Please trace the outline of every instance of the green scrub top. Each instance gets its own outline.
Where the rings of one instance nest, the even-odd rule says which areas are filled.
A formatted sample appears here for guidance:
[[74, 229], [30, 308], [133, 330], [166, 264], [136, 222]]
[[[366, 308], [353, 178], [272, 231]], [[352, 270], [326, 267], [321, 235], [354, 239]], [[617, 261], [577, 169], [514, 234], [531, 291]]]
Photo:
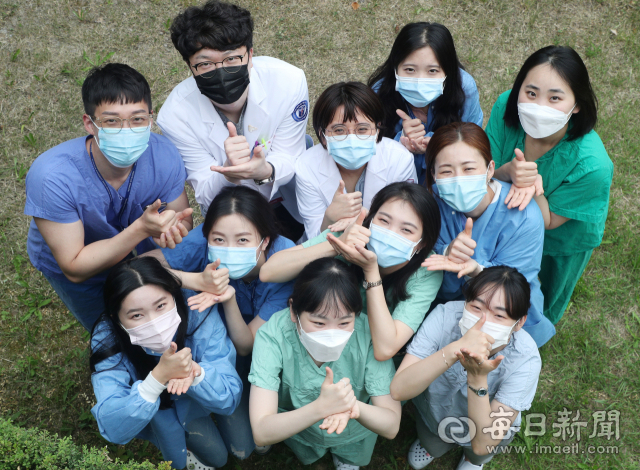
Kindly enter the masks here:
[[[391, 382], [395, 373], [395, 369], [392, 360], [380, 362], [375, 359], [367, 317], [359, 314], [355, 320], [354, 331], [337, 361], [326, 363], [319, 367], [315, 363], [300, 341], [296, 326], [291, 320], [289, 308], [276, 313], [257, 332], [253, 349], [251, 370], [248, 381], [257, 387], [278, 392], [278, 412], [286, 412], [301, 408], [317, 399], [326, 374], [325, 366], [332, 368], [335, 383], [343, 377], [348, 377], [356, 397], [361, 402], [368, 403], [370, 397], [389, 395]], [[321, 420], [286, 441], [289, 446], [294, 445], [296, 441], [305, 446], [333, 447], [360, 441], [375, 434], [354, 420], [350, 420], [344, 432], [339, 435], [334, 433], [330, 435], [319, 428]]]
[[[613, 164], [609, 157], [599, 136], [593, 130], [585, 135], [570, 141], [567, 135], [553, 148], [536, 161], [538, 172], [542, 177], [544, 190], [552, 213], [571, 219], [556, 229], [545, 231], [543, 255], [556, 256], [565, 256], [590, 250], [598, 246], [602, 240], [608, 209], [609, 195], [613, 174]], [[524, 152], [525, 133], [521, 125], [516, 128], [508, 127], [503, 119], [510, 90], [500, 96], [493, 107], [489, 121], [485, 129], [491, 144], [491, 152], [497, 168], [510, 161], [515, 157], [514, 150], [518, 148]]]
[[[410, 297], [393, 305], [390, 292], [384, 292], [388, 307], [393, 319], [400, 321], [412, 329], [414, 333], [418, 330], [439, 290], [443, 279], [443, 271], [429, 271], [424, 267], [419, 267], [417, 271], [408, 279], [406, 289]], [[313, 246], [326, 241], [327, 235], [331, 231], [325, 230], [324, 232], [302, 244], [305, 248]], [[366, 290], [361, 286], [361, 293], [363, 300], [363, 312], [366, 313]], [[338, 237], [344, 232], [337, 232], [332, 234]], [[430, 256], [435, 253], [433, 251], [428, 255]], [[338, 258], [345, 261], [340, 255]]]

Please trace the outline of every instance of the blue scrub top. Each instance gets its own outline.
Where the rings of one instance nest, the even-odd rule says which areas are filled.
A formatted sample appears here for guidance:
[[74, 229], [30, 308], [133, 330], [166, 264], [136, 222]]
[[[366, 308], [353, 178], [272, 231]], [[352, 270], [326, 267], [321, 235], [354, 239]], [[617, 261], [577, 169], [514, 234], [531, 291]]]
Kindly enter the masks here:
[[[241, 279], [230, 279], [230, 285], [235, 288], [238, 306], [246, 323], [250, 323], [257, 315], [265, 321], [269, 320], [274, 313], [288, 307], [288, 300], [292, 293], [294, 281], [282, 283], [266, 283], [257, 278], [248, 284]], [[162, 249], [162, 253], [171, 268], [187, 272], [202, 272], [209, 263], [208, 258], [208, 247], [207, 240], [202, 231], [202, 223], [191, 231], [175, 249]], [[267, 260], [273, 253], [296, 246], [292, 241], [282, 236], [278, 236], [272, 243], [266, 255]]]
[[[461, 122], [473, 122], [482, 128], [483, 122], [483, 113], [480, 105], [478, 90], [475, 81], [471, 75], [463, 69], [459, 69], [462, 86], [465, 97]], [[414, 160], [419, 184], [423, 185], [426, 175], [426, 169], [425, 154], [414, 154]], [[431, 137], [433, 134], [434, 107], [432, 103], [428, 108], [427, 118], [427, 122], [422, 124], [425, 125], [426, 137]], [[394, 139], [399, 142], [402, 132], [402, 119], [399, 119], [395, 128], [396, 135]], [[408, 114], [412, 119], [416, 119], [409, 103], [405, 101], [407, 105]], [[372, 89], [377, 92], [379, 86], [377, 82]]]
[[[97, 174], [85, 145], [87, 137], [81, 137], [63, 143], [43, 153], [35, 160], [26, 177], [26, 192], [25, 215], [65, 224], [80, 220], [84, 227], [84, 242], [85, 246], [97, 241], [111, 238], [118, 234], [117, 219], [127, 192], [129, 179], [117, 191], [107, 183], [107, 189]], [[151, 132], [148, 148], [138, 159], [127, 204], [122, 213], [121, 222], [125, 228], [141, 216], [145, 207], [159, 198], [164, 202], [173, 202], [183, 193], [186, 173], [183, 161], [175, 146], [165, 137]], [[32, 264], [47, 276], [62, 280], [67, 280], [33, 220], [28, 231], [27, 251]], [[141, 242], [136, 248], [138, 254], [157, 248], [150, 237]], [[105, 270], [81, 284], [92, 285], [104, 283], [109, 270]]]
[[[160, 410], [160, 397], [154, 402], [149, 402], [140, 395], [138, 388], [145, 377], [138, 377], [133, 365], [121, 352], [96, 364], [96, 372], [92, 374], [91, 379], [97, 402], [91, 411], [96, 419], [101, 435], [110, 442], [124, 445], [135, 437], [150, 441], [160, 449], [165, 460], [171, 460], [173, 468], [184, 468], [186, 464], [186, 449], [185, 426], [193, 420], [213, 413], [230, 416], [239, 404], [242, 393], [242, 383], [235, 369], [236, 352], [215, 305], [203, 312], [190, 311], [185, 347], [190, 347], [193, 358], [205, 371], [205, 378], [182, 395], [171, 395], [173, 407]], [[91, 342], [93, 350], [112, 333], [107, 324], [101, 323], [96, 326]], [[183, 290], [185, 299], [196, 294], [192, 291]]]
[[[544, 239], [544, 222], [538, 205], [532, 200], [525, 210], [508, 209], [504, 201], [512, 185], [493, 179], [501, 188], [498, 199], [490, 204], [482, 215], [473, 223], [472, 238], [477, 244], [473, 257], [483, 267], [504, 265], [516, 268], [529, 281], [531, 292], [531, 306], [528, 312], [528, 318], [523, 328], [529, 333], [539, 347], [546, 343], [555, 333], [554, 325], [543, 315], [543, 298], [538, 277], [541, 262]], [[441, 216], [441, 232], [433, 250], [442, 255], [445, 248], [464, 230], [467, 218], [465, 214], [456, 211], [440, 198], [436, 197]], [[465, 282], [464, 277], [459, 280], [456, 273], [444, 272], [443, 282], [437, 297], [443, 301], [463, 300], [462, 287]], [[434, 195], [438, 195], [437, 186], [433, 185]]]

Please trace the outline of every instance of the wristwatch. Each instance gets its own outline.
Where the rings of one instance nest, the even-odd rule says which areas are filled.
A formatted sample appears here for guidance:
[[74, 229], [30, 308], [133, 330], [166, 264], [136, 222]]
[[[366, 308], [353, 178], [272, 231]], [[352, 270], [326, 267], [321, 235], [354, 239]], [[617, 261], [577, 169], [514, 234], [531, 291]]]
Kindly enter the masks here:
[[366, 290], [370, 289], [370, 288], [382, 285], [382, 281], [381, 279], [377, 281], [373, 282], [369, 282], [365, 280], [363, 280], [363, 288]]
[[273, 183], [275, 179], [275, 169], [273, 165], [269, 162], [267, 162], [271, 167], [272, 168], [272, 172], [270, 176], [270, 177], [267, 178], [262, 180], [254, 180], [255, 184], [260, 185], [268, 184], [269, 183]]
[[478, 388], [480, 389], [475, 389], [469, 385], [468, 384], [469, 389], [471, 389], [477, 396], [482, 397], [486, 396], [488, 394], [488, 390], [486, 388], [482, 387]]

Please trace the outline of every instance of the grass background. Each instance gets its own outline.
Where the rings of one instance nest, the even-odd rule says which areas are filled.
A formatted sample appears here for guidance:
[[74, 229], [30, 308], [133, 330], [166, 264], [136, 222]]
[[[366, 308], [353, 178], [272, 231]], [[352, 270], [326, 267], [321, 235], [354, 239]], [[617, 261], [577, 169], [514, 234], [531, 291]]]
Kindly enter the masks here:
[[[509, 88], [524, 59], [538, 48], [552, 44], [572, 45], [586, 62], [601, 107], [597, 129], [616, 167], [603, 245], [595, 251], [555, 337], [541, 349], [543, 369], [532, 411], [547, 414], [547, 433], [540, 437], [525, 437], [522, 431], [514, 441], [535, 451], [536, 445], [571, 445], [577, 438], [554, 437], [552, 425], [565, 407], [586, 422], [578, 454], [514, 454], [497, 457], [485, 469], [636, 468], [640, 466], [639, 372], [640, 332], [640, 240], [638, 236], [640, 187], [638, 110], [640, 106], [640, 2], [636, 0], [571, 1], [495, 0], [362, 0], [355, 10], [350, 0], [293, 1], [287, 0], [239, 0], [255, 17], [254, 53], [282, 58], [306, 71], [312, 105], [324, 87], [341, 80], [364, 80], [387, 56], [397, 31], [410, 21], [438, 21], [452, 30], [460, 60], [477, 81], [486, 122], [497, 95]], [[172, 46], [167, 29], [171, 19], [192, 0], [0, 0], [0, 293], [0, 413], [25, 427], [38, 426], [63, 435], [72, 435], [77, 444], [107, 446], [113, 458], [159, 461], [160, 456], [153, 446], [136, 440], [125, 446], [111, 445], [101, 438], [89, 410], [94, 402], [88, 367], [88, 336], [26, 257], [26, 240], [29, 218], [24, 216], [24, 176], [39, 153], [59, 143], [83, 134], [80, 86], [88, 68], [106, 61], [126, 62], [144, 74], [150, 83], [156, 113], [171, 90], [190, 73]], [[412, 405], [406, 406], [401, 431], [394, 441], [379, 439], [370, 469], [406, 469], [406, 451], [415, 437]], [[248, 469], [303, 468], [282, 443], [268, 457], [236, 461], [232, 457], [225, 468]], [[594, 427], [593, 412], [600, 410], [620, 410], [620, 440], [591, 437]], [[461, 452], [457, 449], [434, 462], [429, 469], [454, 469]], [[619, 449], [617, 456], [583, 453], [587, 445], [616, 445]], [[331, 459], [327, 456], [309, 468], [332, 469]]]

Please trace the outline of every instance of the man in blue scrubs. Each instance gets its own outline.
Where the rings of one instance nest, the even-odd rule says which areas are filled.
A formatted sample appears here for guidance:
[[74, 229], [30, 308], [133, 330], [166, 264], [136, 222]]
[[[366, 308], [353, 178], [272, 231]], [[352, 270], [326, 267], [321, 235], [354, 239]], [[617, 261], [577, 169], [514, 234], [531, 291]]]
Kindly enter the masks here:
[[33, 217], [28, 234], [27, 249], [32, 264], [41, 271], [70, 311], [86, 329], [90, 330], [103, 309], [102, 286], [110, 268], [133, 253], [139, 254], [158, 247], [174, 247], [192, 227], [191, 211], [184, 188], [186, 174], [183, 162], [175, 146], [164, 137], [151, 132], [152, 112], [150, 89], [145, 77], [125, 64], [108, 64], [90, 72], [83, 84], [82, 95], [85, 112], [83, 122], [88, 135], [65, 142], [41, 154], [32, 165], [26, 179], [26, 201], [24, 213]]

